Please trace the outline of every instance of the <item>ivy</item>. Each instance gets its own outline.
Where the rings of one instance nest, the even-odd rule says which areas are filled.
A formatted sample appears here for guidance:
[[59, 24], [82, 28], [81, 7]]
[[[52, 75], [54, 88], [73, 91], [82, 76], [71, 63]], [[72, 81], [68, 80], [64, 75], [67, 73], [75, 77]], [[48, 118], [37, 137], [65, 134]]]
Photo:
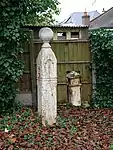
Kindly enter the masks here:
[[98, 29], [96, 30], [92, 30], [90, 33], [90, 40], [92, 53], [93, 59], [93, 63], [95, 64], [96, 78], [96, 88], [94, 94], [93, 102], [93, 106], [99, 107], [102, 108], [109, 108], [113, 107], [113, 32], [112, 30], [104, 29]]
[[22, 30], [22, 26], [23, 26], [27, 23], [36, 24], [38, 21], [38, 24], [42, 23], [43, 24], [47, 23], [48, 24], [55, 19], [53, 19], [53, 14], [58, 14], [59, 10], [58, 12], [57, 5], [59, 4], [57, 0], [48, 0], [44, 1], [38, 0], [1, 0], [0, 3], [0, 112], [5, 112], [11, 110], [14, 108], [16, 101], [15, 103], [15, 98], [18, 91], [17, 84], [17, 82], [19, 78], [23, 73], [24, 66], [20, 59], [19, 61], [18, 54], [19, 54], [23, 52], [23, 44], [21, 43], [24, 43], [26, 38], [25, 34]]
[[[22, 75], [24, 66], [23, 67], [23, 63], [18, 59], [18, 54], [22, 52], [22, 48], [21, 43], [23, 42], [24, 38], [21, 28], [21, 25], [24, 24], [25, 20], [22, 14], [24, 9], [25, 12], [26, 1], [25, 0], [23, 4], [23, 0], [16, 1], [10, 0], [4, 1], [6, 0], [1, 0], [0, 3], [0, 112], [6, 112], [12, 110], [16, 105], [15, 99], [17, 92], [17, 82], [20, 76]], [[21, 6], [21, 10], [20, 8]]]

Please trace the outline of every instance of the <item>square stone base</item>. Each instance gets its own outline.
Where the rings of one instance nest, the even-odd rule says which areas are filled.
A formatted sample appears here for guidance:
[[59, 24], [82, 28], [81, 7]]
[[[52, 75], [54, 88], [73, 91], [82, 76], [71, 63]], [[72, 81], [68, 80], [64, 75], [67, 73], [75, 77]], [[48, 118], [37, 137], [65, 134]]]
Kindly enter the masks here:
[[23, 105], [28, 106], [32, 106], [32, 94], [30, 93], [25, 94], [27, 93], [23, 94], [17, 94], [16, 99], [16, 100], [21, 102]]

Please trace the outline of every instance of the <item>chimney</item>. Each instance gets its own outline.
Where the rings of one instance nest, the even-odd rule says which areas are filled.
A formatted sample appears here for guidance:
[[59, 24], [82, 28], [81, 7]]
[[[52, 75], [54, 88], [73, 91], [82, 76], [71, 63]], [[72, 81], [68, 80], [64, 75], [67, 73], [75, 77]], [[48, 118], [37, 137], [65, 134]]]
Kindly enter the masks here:
[[105, 13], [106, 12], [104, 8], [103, 7], [102, 13]]
[[82, 25], [90, 25], [90, 17], [86, 11], [85, 11], [83, 16], [82, 17]]

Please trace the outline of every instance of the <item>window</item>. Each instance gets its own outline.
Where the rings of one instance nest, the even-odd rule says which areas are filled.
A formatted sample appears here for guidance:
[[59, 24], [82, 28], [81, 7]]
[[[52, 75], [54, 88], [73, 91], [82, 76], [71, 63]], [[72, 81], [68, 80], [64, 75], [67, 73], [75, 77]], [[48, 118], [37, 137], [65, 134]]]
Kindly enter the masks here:
[[57, 39], [60, 40], [65, 40], [66, 38], [66, 32], [58, 32], [57, 35]]
[[71, 39], [78, 39], [79, 37], [79, 32], [71, 32]]

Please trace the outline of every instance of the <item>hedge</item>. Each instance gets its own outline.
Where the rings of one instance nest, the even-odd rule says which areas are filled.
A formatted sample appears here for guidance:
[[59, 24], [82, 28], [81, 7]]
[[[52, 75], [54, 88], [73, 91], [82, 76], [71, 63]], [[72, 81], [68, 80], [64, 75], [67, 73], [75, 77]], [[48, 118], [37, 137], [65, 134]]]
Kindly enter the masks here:
[[95, 64], [96, 78], [96, 88], [94, 92], [94, 95], [92, 103], [94, 107], [105, 108], [113, 108], [113, 32], [112, 30], [104, 29], [96, 29], [98, 30], [94, 30], [90, 31], [90, 39], [92, 55], [93, 60], [91, 61]]

